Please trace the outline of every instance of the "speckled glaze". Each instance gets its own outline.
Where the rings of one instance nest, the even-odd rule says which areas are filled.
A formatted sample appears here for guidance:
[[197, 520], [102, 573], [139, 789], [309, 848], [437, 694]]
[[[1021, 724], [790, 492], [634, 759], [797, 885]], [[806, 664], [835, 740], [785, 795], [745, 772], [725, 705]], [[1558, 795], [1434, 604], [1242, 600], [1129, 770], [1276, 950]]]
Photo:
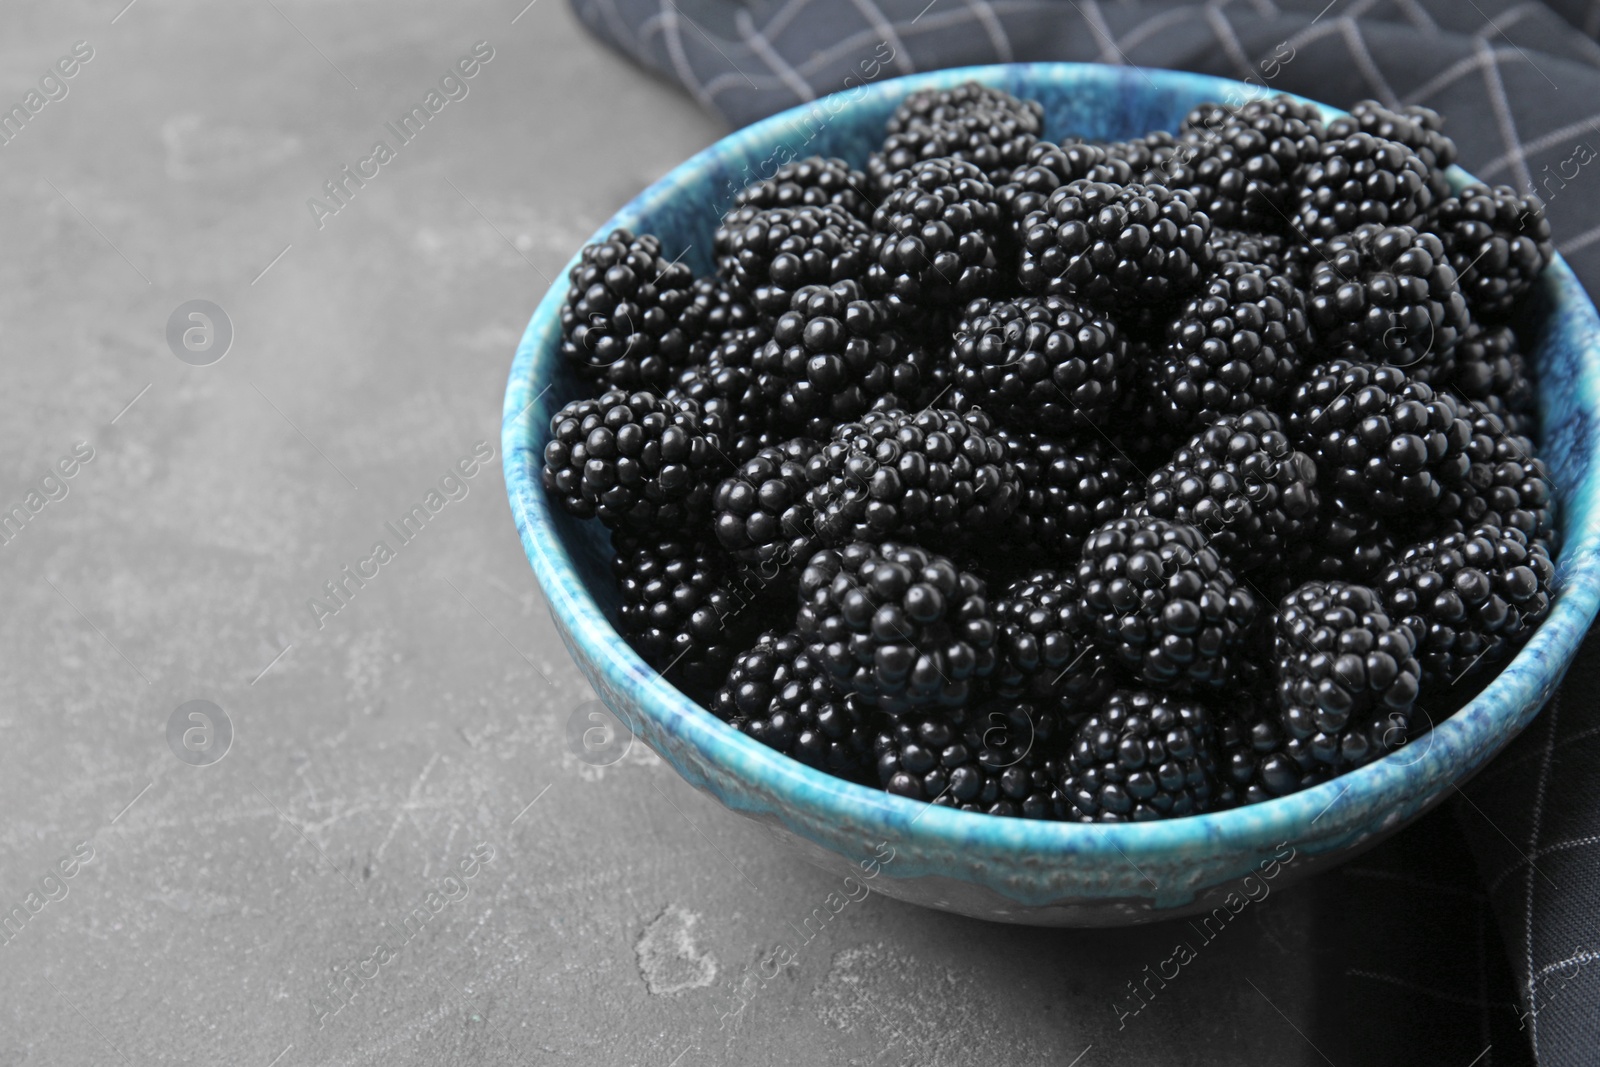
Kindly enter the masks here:
[[[539, 483], [540, 458], [552, 413], [580, 392], [559, 358], [559, 311], [566, 279], [546, 293], [527, 328], [512, 366], [503, 413], [504, 471], [517, 528], [565, 643], [606, 704], [688, 781], [734, 811], [765, 824], [814, 862], [843, 876], [874, 855], [891, 855], [872, 887], [898, 899], [978, 917], [1038, 925], [1103, 926], [1155, 921], [1213, 909], [1263, 866], [1279, 886], [1348, 858], [1414, 819], [1470, 777], [1530, 721], [1558, 686], [1596, 612], [1600, 583], [1600, 516], [1595, 419], [1600, 410], [1600, 325], [1593, 305], [1563, 261], [1548, 270], [1532, 315], [1547, 457], [1557, 486], [1566, 545], [1558, 565], [1559, 591], [1551, 617], [1516, 658], [1477, 699], [1402, 751], [1317, 788], [1255, 806], [1156, 823], [1106, 826], [1023, 821], [933, 807], [835, 779], [788, 759], [731, 729], [677, 691], [635, 654], [615, 630], [616, 593], [606, 568], [604, 530], [551, 508]], [[723, 139], [668, 174], [616, 214], [598, 233], [622, 226], [659, 235], [670, 257], [682, 252], [698, 273], [708, 272], [713, 229], [734, 190], [789, 158], [821, 153], [864, 163], [894, 105], [909, 91], [975, 79], [1044, 104], [1048, 137], [1124, 138], [1155, 129], [1176, 129], [1187, 110], [1201, 100], [1238, 100], [1248, 89], [1237, 82], [1182, 73], [1075, 64], [1028, 64], [951, 70], [884, 81], [775, 116]]]

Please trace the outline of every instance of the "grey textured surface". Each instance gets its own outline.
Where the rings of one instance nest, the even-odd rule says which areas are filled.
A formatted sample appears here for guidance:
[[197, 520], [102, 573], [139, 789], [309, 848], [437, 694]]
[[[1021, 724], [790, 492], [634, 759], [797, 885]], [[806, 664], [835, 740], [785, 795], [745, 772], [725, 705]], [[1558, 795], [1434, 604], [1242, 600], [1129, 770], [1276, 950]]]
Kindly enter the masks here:
[[[1307, 1039], [1319, 1000], [1311, 966], [1327, 887], [1287, 888], [1244, 913], [1135, 1016], [1115, 1011], [1184, 931], [1037, 932], [961, 920], [872, 897], [850, 904], [807, 944], [796, 930], [838, 885], [690, 789], [641, 746], [605, 769], [576, 760], [564, 740], [573, 710], [592, 697], [557, 640], [509, 520], [496, 455], [405, 545], [386, 530], [497, 430], [503, 378], [523, 322], [565, 258], [616, 206], [720, 132], [686, 98], [637, 73], [584, 37], [559, 1], [445, 4], [244, 2], [9, 5], [0, 34], [0, 101], [19, 101], [58, 58], [86, 40], [94, 55], [0, 152], [1, 508], [22, 505], [28, 521], [0, 547], [7, 610], [0, 617], [0, 811], [0, 1055], [4, 1064], [821, 1063], [1322, 1063]], [[494, 58], [319, 229], [305, 202], [372, 145], [481, 40]], [[233, 324], [232, 348], [208, 367], [180, 362], [166, 340], [169, 315], [191, 299], [215, 301]], [[168, 745], [168, 719], [188, 700], [214, 701], [235, 734], [222, 760], [190, 766]], [[332, 615], [308, 603], [382, 539], [395, 554]], [[41, 480], [75, 445], [94, 453], [69, 479]], [[781, 943], [798, 952], [786, 968], [761, 965]]]

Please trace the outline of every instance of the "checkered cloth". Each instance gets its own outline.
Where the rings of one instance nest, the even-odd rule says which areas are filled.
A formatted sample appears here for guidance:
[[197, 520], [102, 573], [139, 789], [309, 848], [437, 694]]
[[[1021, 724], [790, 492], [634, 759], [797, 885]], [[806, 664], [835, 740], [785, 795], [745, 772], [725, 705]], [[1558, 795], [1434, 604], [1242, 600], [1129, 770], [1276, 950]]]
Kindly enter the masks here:
[[[1600, 167], [1587, 171], [1600, 140], [1600, 0], [925, 0], [572, 0], [577, 14], [597, 35], [640, 63], [682, 83], [704, 107], [739, 125], [842, 87], [886, 41], [894, 47], [891, 74], [991, 62], [1069, 60], [1166, 67], [1261, 81], [1261, 62], [1279, 58], [1270, 86], [1345, 106], [1361, 98], [1428, 105], [1446, 115], [1468, 171], [1544, 196], [1560, 249], [1593, 292], [1600, 281]], [[1318, 983], [1331, 1005], [1307, 1030], [1318, 1050], [1338, 1064], [1398, 1062], [1468, 1067], [1534, 1062], [1562, 1067], [1600, 1062], [1600, 712], [1590, 696], [1600, 687], [1600, 636], [1589, 640], [1564, 690], [1529, 730], [1452, 803], [1338, 873], [1337, 907], [1315, 939]]]

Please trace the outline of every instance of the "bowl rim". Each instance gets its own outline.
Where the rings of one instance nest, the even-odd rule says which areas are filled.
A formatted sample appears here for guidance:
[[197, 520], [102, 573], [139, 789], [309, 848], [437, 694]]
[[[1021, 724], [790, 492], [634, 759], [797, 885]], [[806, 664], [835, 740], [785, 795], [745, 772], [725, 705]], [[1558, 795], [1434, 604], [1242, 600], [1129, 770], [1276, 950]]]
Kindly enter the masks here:
[[[502, 413], [503, 466], [512, 512], [529, 560], [561, 631], [617, 686], [637, 693], [642, 713], [704, 754], [709, 764], [789, 806], [776, 814], [788, 827], [816, 841], [816, 820], [841, 826], [873, 824], [898, 845], [1054, 856], [1119, 856], [1137, 869], [1134, 857], [1196, 858], [1244, 849], [1266, 855], [1285, 842], [1338, 839], [1421, 798], [1438, 796], [1475, 772], [1538, 713], [1570, 663], [1600, 605], [1600, 433], [1589, 435], [1590, 476], [1573, 490], [1558, 570], [1559, 588], [1550, 616], [1513, 660], [1474, 699], [1411, 745], [1363, 767], [1291, 795], [1212, 813], [1143, 823], [1083, 823], [1028, 820], [963, 811], [905, 798], [816, 771], [736, 731], [671, 685], [632, 650], [588, 594], [554, 524], [540, 481], [541, 456], [529, 444], [550, 380], [535, 394], [534, 383], [548, 378], [558, 350], [539, 341], [558, 325], [567, 273], [579, 258], [575, 252], [528, 322], [511, 368]], [[925, 88], [945, 88], [969, 79], [1013, 89], [1052, 80], [1092, 80], [1138, 93], [1140, 81], [1210, 100], [1253, 87], [1230, 79], [1170, 70], [1078, 63], [1029, 63], [953, 68], [873, 82], [842, 111]], [[640, 222], [706, 175], [720, 154], [759, 158], [782, 132], [817, 106], [815, 100], [739, 129], [692, 156], [639, 194], [596, 231], [592, 241], [621, 226], [640, 231]], [[1600, 412], [1600, 319], [1578, 280], [1558, 254], [1542, 279], [1552, 317], [1579, 352], [1575, 410]], [[979, 871], [958, 871], [954, 877], [985, 883]], [[1471, 179], [1452, 167], [1455, 181]], [[612, 709], [637, 733], [621, 709]], [[1329, 116], [1342, 113], [1317, 103]]]

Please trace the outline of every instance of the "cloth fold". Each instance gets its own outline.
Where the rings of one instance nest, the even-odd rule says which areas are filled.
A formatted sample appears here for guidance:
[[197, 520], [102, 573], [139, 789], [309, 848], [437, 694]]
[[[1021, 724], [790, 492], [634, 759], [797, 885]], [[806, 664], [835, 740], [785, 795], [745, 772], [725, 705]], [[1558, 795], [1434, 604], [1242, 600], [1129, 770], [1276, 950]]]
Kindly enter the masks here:
[[[737, 126], [871, 78], [971, 64], [1063, 60], [1173, 68], [1236, 78], [1344, 106], [1364, 98], [1432, 107], [1445, 115], [1464, 167], [1479, 177], [1543, 197], [1559, 248], [1592, 293], [1600, 281], [1600, 75], [1600, 0], [834, 0], [571, 0], [589, 30], [631, 59], [683, 85], [702, 106]], [[1322, 961], [1335, 1003], [1316, 1032], [1351, 1057], [1343, 1062], [1574, 1067], [1600, 1060], [1600, 759], [1600, 637], [1591, 636], [1557, 698], [1509, 748], [1440, 810], [1341, 870], [1335, 958]]]

